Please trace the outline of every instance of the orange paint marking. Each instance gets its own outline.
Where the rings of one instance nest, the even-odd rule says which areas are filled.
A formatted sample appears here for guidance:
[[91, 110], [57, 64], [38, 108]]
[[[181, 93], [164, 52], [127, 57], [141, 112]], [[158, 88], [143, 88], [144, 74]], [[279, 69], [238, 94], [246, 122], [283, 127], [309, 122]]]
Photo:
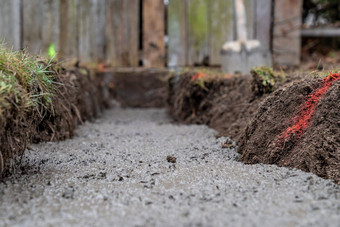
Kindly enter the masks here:
[[281, 142], [289, 140], [293, 136], [296, 138], [300, 138], [311, 123], [312, 121], [312, 117], [315, 111], [317, 105], [320, 100], [328, 90], [336, 81], [340, 79], [340, 73], [334, 74], [330, 73], [327, 77], [323, 79], [319, 87], [313, 92], [309, 96], [307, 100], [302, 106], [297, 116], [293, 118], [294, 125], [287, 128], [285, 132], [283, 132], [279, 137]]
[[200, 78], [203, 78], [207, 76], [203, 73], [199, 73], [195, 75], [191, 78], [191, 81], [194, 81]]

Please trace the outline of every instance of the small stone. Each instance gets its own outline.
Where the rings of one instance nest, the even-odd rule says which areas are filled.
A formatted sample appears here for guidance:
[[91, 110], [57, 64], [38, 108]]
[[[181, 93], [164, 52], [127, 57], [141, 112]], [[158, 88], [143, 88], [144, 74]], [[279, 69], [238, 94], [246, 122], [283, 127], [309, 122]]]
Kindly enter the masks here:
[[170, 156], [166, 156], [168, 157], [166, 158], [169, 163], [176, 163], [176, 159], [177, 161], [176, 157], [172, 156], [168, 155]]
[[232, 140], [228, 139], [226, 140], [225, 141], [221, 143], [222, 148], [235, 148], [235, 145]]
[[67, 188], [66, 187], [62, 195], [63, 198], [68, 199], [73, 199], [74, 197], [74, 193], [75, 191], [73, 187], [71, 186]]

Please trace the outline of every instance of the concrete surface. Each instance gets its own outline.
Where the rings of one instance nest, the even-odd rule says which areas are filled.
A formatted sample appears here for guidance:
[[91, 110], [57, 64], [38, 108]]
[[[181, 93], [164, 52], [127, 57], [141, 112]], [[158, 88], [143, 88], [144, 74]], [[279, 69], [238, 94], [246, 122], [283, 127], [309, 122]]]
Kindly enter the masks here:
[[[340, 186], [309, 173], [266, 165], [245, 165], [236, 161], [237, 155], [233, 149], [221, 148], [221, 139], [215, 139], [215, 131], [205, 126], [188, 126], [172, 124], [164, 110], [114, 109], [105, 113], [102, 118], [92, 123], [87, 123], [78, 129], [77, 136], [73, 139], [57, 143], [43, 143], [32, 146], [31, 150], [26, 152], [23, 162], [24, 168], [0, 183], [0, 226], [226, 226], [338, 226], [340, 222]], [[176, 163], [167, 162], [167, 156], [176, 157]]]

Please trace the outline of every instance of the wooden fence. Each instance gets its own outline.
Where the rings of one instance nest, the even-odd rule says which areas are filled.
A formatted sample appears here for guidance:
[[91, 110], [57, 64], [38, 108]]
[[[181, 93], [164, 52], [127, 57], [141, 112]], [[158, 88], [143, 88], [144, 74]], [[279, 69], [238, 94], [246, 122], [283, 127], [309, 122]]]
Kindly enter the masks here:
[[[165, 7], [164, 0], [0, 0], [0, 37], [15, 49], [25, 48], [33, 54], [46, 54], [49, 46], [54, 44], [59, 55], [62, 59], [76, 59], [85, 63], [96, 63], [101, 62], [116, 66], [138, 66], [141, 59], [145, 66], [155, 67], [164, 66], [166, 61], [169, 66], [189, 66], [203, 64], [220, 65], [220, 49], [224, 42], [234, 40], [236, 36], [233, 11], [233, 0], [169, 0], [169, 4]], [[300, 22], [293, 24], [289, 21], [291, 12], [293, 12], [293, 19], [299, 16], [299, 9], [294, 6], [303, 0], [275, 0], [275, 8], [272, 4], [272, 0], [245, 0], [246, 7], [248, 39], [259, 39], [263, 46], [267, 48], [272, 48], [271, 32], [274, 31], [274, 40], [278, 37], [279, 41], [273, 40], [274, 50], [274, 60], [288, 64], [290, 59], [299, 51], [299, 32], [285, 33], [287, 27], [298, 26]], [[288, 49], [289, 56], [285, 55], [285, 47], [280, 49], [285, 44], [295, 37], [298, 37]], [[273, 7], [275, 11], [274, 23], [278, 29], [271, 29]], [[166, 49], [164, 40], [166, 30], [169, 42]], [[295, 7], [292, 11], [288, 7]], [[283, 21], [288, 21], [288, 25]]]
[[[233, 21], [234, 17], [233, 12], [233, 0], [216, 0], [212, 1], [206, 0], [170, 0], [168, 11], [169, 15], [168, 19], [169, 39], [168, 60], [170, 65], [190, 65], [201, 64], [208, 60], [211, 65], [220, 65], [220, 50], [224, 42], [231, 41], [236, 39], [236, 33]], [[258, 39], [265, 47], [269, 48], [270, 42], [271, 10], [271, 1], [265, 0], [245, 0], [247, 19], [248, 39]]]
[[139, 28], [139, 0], [31, 0], [0, 0], [0, 36], [4, 38], [8, 44], [16, 49], [27, 48], [28, 51], [34, 54], [46, 54], [49, 46], [54, 44], [61, 57], [78, 59], [82, 62], [104, 62], [109, 63], [114, 66], [138, 66], [138, 61], [139, 39], [140, 35]]

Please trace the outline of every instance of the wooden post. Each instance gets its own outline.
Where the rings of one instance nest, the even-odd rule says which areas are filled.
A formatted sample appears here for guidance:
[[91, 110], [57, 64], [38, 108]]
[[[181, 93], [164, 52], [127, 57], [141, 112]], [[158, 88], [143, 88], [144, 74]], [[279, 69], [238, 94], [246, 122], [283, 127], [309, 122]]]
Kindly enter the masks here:
[[302, 13], [302, 0], [275, 0], [274, 13], [273, 43], [273, 59], [275, 64], [279, 65], [290, 66], [294, 66], [300, 64], [301, 46], [301, 35]]
[[187, 40], [188, 36], [187, 31], [187, 0], [170, 0], [168, 7], [168, 19], [167, 23], [168, 33], [168, 47], [167, 62], [169, 67], [178, 66], [186, 66], [188, 63], [188, 57]]
[[78, 40], [79, 44], [79, 58], [80, 62], [87, 63], [97, 63], [104, 60], [105, 34], [105, 10], [106, 6], [105, 1], [99, 0], [82, 0], [79, 6], [78, 22], [79, 36]]
[[165, 46], [164, 42], [165, 30], [165, 15], [164, 0], [143, 0], [143, 58], [144, 66], [149, 67], [164, 67], [165, 63]]
[[53, 43], [58, 51], [59, 49], [59, 8], [60, 4], [59, 0], [24, 0], [23, 3], [23, 47], [27, 49], [30, 53], [34, 54], [38, 54], [47, 55], [47, 51], [49, 46]]
[[59, 55], [63, 60], [70, 61], [74, 61], [78, 59], [78, 4], [79, 4], [78, 0], [61, 0], [60, 11], [60, 48]]
[[107, 11], [106, 16], [106, 63], [107, 63], [113, 66], [127, 66], [134, 67], [138, 66], [139, 26], [139, 0], [108, 0]]
[[4, 41], [7, 47], [12, 48], [15, 50], [19, 50], [21, 47], [21, 19], [20, 21], [21, 15], [21, 5], [20, 0], [0, 0], [1, 7], [0, 8], [0, 42]]

